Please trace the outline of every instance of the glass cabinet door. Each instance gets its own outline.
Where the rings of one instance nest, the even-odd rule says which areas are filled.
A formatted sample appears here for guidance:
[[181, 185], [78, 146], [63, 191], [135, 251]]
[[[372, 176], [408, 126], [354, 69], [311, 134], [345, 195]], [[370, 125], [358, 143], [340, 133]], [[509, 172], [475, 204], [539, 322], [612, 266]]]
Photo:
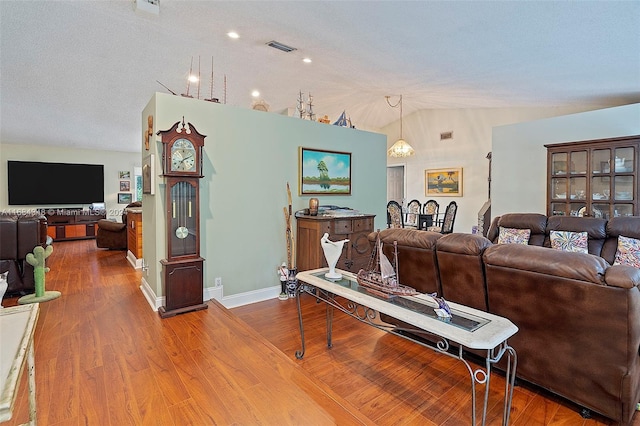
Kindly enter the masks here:
[[598, 149], [593, 151], [592, 156], [592, 163], [591, 165], [593, 174], [609, 174], [611, 170], [610, 168], [611, 158], [611, 149]]
[[570, 153], [571, 160], [570, 164], [571, 168], [571, 174], [586, 174], [587, 170], [587, 151], [576, 151]]

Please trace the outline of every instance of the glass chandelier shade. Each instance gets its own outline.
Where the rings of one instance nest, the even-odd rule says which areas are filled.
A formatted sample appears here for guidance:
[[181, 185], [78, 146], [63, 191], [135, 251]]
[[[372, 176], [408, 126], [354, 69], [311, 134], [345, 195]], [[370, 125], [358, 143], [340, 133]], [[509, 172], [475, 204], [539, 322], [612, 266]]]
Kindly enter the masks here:
[[403, 138], [403, 128], [402, 115], [403, 117], [402, 108], [402, 95], [400, 95], [400, 99], [396, 105], [391, 105], [389, 102], [389, 96], [386, 97], [387, 102], [390, 106], [395, 107], [399, 105], [400, 109], [400, 138], [389, 148], [387, 152], [389, 157], [407, 157], [413, 155], [415, 152], [411, 145], [406, 142]]
[[415, 152], [411, 145], [407, 143], [404, 139], [400, 138], [389, 148], [387, 152], [390, 157], [405, 157], [413, 155]]

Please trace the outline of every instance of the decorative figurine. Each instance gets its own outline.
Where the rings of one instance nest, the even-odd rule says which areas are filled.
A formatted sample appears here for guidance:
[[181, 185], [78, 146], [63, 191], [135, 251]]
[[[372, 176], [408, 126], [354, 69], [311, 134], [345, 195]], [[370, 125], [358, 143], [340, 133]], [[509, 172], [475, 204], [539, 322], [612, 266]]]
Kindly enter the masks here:
[[61, 293], [58, 291], [45, 291], [45, 274], [49, 272], [50, 268], [45, 266], [45, 259], [50, 256], [53, 251], [53, 246], [49, 245], [46, 249], [40, 246], [37, 246], [33, 249], [33, 253], [28, 253], [26, 256], [26, 261], [34, 267], [35, 293], [21, 297], [18, 301], [19, 304], [25, 304], [42, 302], [52, 300], [60, 297]]
[[325, 273], [325, 277], [330, 279], [334, 279], [338, 280], [342, 278], [342, 274], [335, 271], [335, 267], [339, 258], [341, 254], [344, 243], [350, 241], [347, 239], [335, 242], [328, 240], [329, 234], [325, 232], [321, 240], [321, 245], [323, 249], [327, 263], [329, 267], [329, 272]]
[[287, 268], [286, 262], [283, 262], [281, 266], [278, 268], [278, 272], [281, 285], [281, 291], [278, 297], [280, 301], [281, 300], [287, 300], [289, 296], [288, 297], [287, 290], [287, 286], [288, 274], [289, 272]]
[[7, 272], [1, 273], [0, 276], [0, 309], [4, 308], [3, 307], [1, 303], [4, 295], [8, 288], [8, 280], [7, 282], [8, 274], [8, 270]]
[[431, 293], [430, 296], [435, 300], [439, 307], [440, 308], [435, 308], [434, 310], [438, 316], [438, 317], [445, 318], [451, 318], [451, 310], [449, 306], [443, 297], [439, 297], [438, 298], [437, 293]]

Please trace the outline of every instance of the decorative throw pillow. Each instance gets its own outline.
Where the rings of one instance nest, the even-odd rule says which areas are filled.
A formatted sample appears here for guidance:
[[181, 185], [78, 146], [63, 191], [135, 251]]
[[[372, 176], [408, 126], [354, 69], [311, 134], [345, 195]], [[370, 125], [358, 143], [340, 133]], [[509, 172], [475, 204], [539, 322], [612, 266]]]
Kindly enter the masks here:
[[620, 264], [632, 266], [636, 268], [640, 268], [640, 240], [622, 236], [619, 236], [617, 250], [614, 262], [614, 264]]
[[588, 253], [588, 232], [550, 231], [550, 239], [552, 248], [564, 251], [573, 252]]
[[529, 229], [524, 229], [508, 228], [500, 227], [499, 229], [498, 244], [528, 244], [530, 236], [531, 230]]

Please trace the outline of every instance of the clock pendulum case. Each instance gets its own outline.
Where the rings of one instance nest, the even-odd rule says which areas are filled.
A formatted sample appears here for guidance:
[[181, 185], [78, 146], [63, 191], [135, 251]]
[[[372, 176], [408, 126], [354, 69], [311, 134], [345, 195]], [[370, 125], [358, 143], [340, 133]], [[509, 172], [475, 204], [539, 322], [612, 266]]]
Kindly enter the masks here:
[[167, 239], [167, 258], [160, 261], [163, 269], [162, 276], [165, 292], [165, 306], [159, 307], [159, 313], [162, 318], [170, 317], [178, 314], [208, 308], [207, 304], [203, 303], [203, 259], [200, 255], [199, 192], [199, 182], [202, 177], [202, 151], [205, 136], [200, 134], [190, 122], [186, 128], [183, 117], [182, 122], [175, 123], [171, 129], [159, 132], [163, 146], [163, 173], [166, 183], [166, 199], [165, 204]]

